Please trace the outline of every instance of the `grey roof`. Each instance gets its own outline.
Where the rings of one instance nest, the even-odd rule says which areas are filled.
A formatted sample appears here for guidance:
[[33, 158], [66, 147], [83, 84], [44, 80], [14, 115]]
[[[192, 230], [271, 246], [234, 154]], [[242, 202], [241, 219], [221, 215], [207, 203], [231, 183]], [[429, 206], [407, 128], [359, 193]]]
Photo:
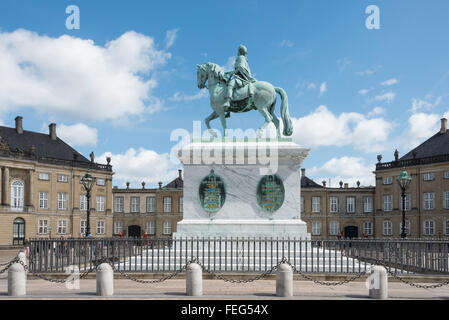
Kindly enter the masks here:
[[324, 187], [316, 183], [312, 180], [305, 176], [301, 176], [301, 188], [322, 188]]
[[7, 143], [12, 152], [18, 150], [29, 154], [32, 144], [35, 148], [35, 154], [37, 158], [50, 158], [74, 161], [74, 154], [76, 154], [78, 162], [84, 162], [89, 163], [90, 161], [74, 149], [59, 138], [52, 140], [48, 134], [39, 133], [25, 130], [24, 129], [22, 134], [17, 133], [15, 128], [0, 126], [0, 139]]
[[164, 186], [164, 188], [183, 188], [183, 179], [179, 177], [177, 177], [177, 178], [171, 181], [171, 182]]
[[449, 130], [442, 134], [439, 132], [437, 133], [417, 147], [412, 150], [398, 160], [407, 160], [414, 159], [413, 152], [414, 150], [417, 158], [424, 158], [443, 155], [449, 155]]

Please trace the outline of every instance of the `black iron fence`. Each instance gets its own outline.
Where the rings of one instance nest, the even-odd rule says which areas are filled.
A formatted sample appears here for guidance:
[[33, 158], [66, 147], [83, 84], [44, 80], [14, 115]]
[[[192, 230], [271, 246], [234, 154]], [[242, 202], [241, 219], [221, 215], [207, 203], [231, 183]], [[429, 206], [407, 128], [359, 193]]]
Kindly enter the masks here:
[[124, 238], [90, 238], [72, 239], [31, 239], [29, 266], [33, 272], [64, 272], [66, 268], [75, 266], [82, 272], [90, 269], [101, 259], [108, 258], [113, 262], [118, 270], [129, 272], [171, 272], [179, 269], [194, 257], [210, 270], [221, 272], [264, 272], [270, 269], [285, 257], [298, 270], [305, 273], [318, 273], [353, 274], [369, 271], [372, 265], [380, 261], [391, 270], [400, 273], [448, 274], [449, 242], [445, 240], [369, 240], [365, 239], [349, 240], [323, 240], [272, 238], [188, 238], [166, 239], [150, 238], [146, 239]]

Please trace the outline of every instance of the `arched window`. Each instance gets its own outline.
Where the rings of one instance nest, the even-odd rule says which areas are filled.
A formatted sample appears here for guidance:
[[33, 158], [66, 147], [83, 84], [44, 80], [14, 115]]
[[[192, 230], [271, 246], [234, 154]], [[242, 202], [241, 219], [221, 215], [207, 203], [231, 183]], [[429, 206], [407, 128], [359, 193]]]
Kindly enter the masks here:
[[11, 187], [11, 207], [15, 209], [21, 210], [23, 208], [24, 204], [24, 183], [18, 180], [16, 180], [12, 182]]

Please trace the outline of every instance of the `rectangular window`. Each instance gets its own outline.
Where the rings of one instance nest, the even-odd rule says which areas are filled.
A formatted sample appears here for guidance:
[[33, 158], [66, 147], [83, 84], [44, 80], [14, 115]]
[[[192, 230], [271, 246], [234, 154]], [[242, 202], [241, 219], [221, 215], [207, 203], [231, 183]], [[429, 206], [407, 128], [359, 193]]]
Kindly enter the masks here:
[[373, 223], [368, 221], [366, 222], [364, 222], [363, 226], [364, 230], [364, 234], [368, 235], [366, 236], [371, 236], [373, 233]]
[[42, 209], [48, 209], [49, 207], [49, 203], [48, 201], [49, 197], [49, 193], [47, 192], [39, 192], [39, 208]]
[[64, 183], [68, 182], [68, 175], [60, 174], [58, 174], [57, 179], [58, 182], [66, 182]]
[[58, 226], [57, 233], [61, 235], [68, 233], [67, 232], [67, 220], [58, 220]]
[[449, 191], [445, 191], [447, 192], [444, 192], [444, 207], [445, 209], [449, 209]]
[[[405, 230], [407, 236], [408, 234], [408, 237], [411, 233], [410, 226], [410, 221], [406, 220], [405, 223]], [[399, 234], [402, 234], [402, 220], [399, 225]]]
[[329, 202], [330, 200], [330, 212], [333, 213], [337, 213], [338, 211], [338, 197], [330, 197]]
[[350, 213], [354, 213], [355, 211], [355, 197], [348, 197], [346, 198], [347, 204], [347, 212]]
[[444, 233], [445, 235], [449, 235], [449, 220], [446, 220], [444, 224]]
[[148, 221], [146, 225], [146, 232], [150, 235], [154, 235], [156, 233], [155, 222], [156, 221]]
[[48, 234], [48, 220], [39, 220], [39, 224], [38, 233], [41, 234]]
[[154, 213], [152, 212], [156, 212], [156, 198], [155, 196], [151, 196], [146, 198], [146, 202], [147, 212]]
[[168, 235], [172, 233], [172, 231], [171, 222], [169, 221], [164, 221], [163, 226], [163, 233], [164, 235]]
[[435, 207], [435, 193], [433, 192], [426, 192], [428, 193], [424, 193], [424, 209], [427, 210], [433, 210]]
[[338, 235], [339, 229], [339, 222], [337, 221], [331, 221], [330, 224], [330, 235]]
[[165, 213], [172, 212], [172, 198], [170, 197], [164, 197], [163, 199], [163, 203], [164, 211]]
[[96, 196], [96, 211], [102, 212], [105, 211], [105, 196]]
[[68, 194], [63, 192], [58, 192], [58, 210], [67, 210], [67, 198]]
[[105, 234], [105, 221], [101, 220], [99, 221], [97, 221], [96, 227], [96, 231], [97, 235], [101, 235]]
[[[410, 209], [410, 194], [406, 193], [405, 196], [405, 211], [411, 210]], [[402, 196], [400, 196], [400, 209], [402, 212], [402, 205], [403, 203]]]
[[87, 224], [87, 220], [80, 220], [80, 235], [83, 236], [85, 235], [86, 231]]
[[48, 177], [50, 177], [49, 173], [44, 173], [40, 172], [38, 176], [38, 179], [41, 180], [47, 180], [47, 181], [51, 179]]
[[386, 185], [392, 184], [392, 177], [384, 177], [383, 180], [383, 184]]
[[321, 222], [317, 221], [313, 221], [312, 224], [312, 235], [320, 235], [321, 233]]
[[303, 196], [301, 196], [301, 200], [300, 207], [301, 213], [305, 211], [305, 201]]
[[384, 210], [385, 212], [392, 211], [392, 195], [386, 195], [384, 196], [383, 197], [383, 204]]
[[124, 208], [124, 197], [115, 197], [115, 212], [123, 212]]
[[392, 222], [390, 221], [384, 221], [383, 224], [383, 235], [387, 236], [391, 236], [392, 234], [393, 227], [392, 226]]
[[96, 184], [99, 186], [105, 186], [105, 179], [96, 179]]
[[140, 198], [138, 197], [132, 197], [130, 198], [131, 202], [131, 212], [135, 213], [140, 212]]
[[179, 211], [180, 213], [183, 212], [183, 197], [179, 197]]
[[372, 197], [365, 197], [364, 200], [364, 213], [371, 213], [372, 211]]
[[427, 220], [425, 221], [424, 222], [424, 235], [433, 235], [435, 234], [434, 221], [432, 220]]
[[430, 181], [434, 180], [434, 174], [433, 172], [431, 173], [424, 173], [423, 176], [423, 180], [426, 181]]
[[319, 212], [320, 212], [320, 197], [312, 197], [312, 212], [316, 213]]
[[80, 195], [80, 210], [87, 210], [87, 196], [85, 195]]
[[444, 179], [449, 179], [449, 171], [445, 171], [444, 174]]
[[114, 224], [114, 234], [116, 235], [121, 234], [119, 233], [123, 231], [123, 225], [122, 221], [115, 221]]

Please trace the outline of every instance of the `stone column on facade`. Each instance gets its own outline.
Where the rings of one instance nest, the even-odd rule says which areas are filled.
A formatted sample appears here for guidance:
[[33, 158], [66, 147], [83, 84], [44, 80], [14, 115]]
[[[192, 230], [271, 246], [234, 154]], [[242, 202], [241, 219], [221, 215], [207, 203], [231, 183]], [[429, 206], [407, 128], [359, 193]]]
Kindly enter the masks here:
[[3, 178], [3, 184], [2, 203], [3, 205], [8, 206], [10, 205], [9, 185], [9, 169], [8, 167], [4, 167]]
[[32, 207], [33, 209], [34, 205], [34, 170], [29, 170], [28, 175], [29, 173], [29, 186], [28, 201], [27, 206]]

